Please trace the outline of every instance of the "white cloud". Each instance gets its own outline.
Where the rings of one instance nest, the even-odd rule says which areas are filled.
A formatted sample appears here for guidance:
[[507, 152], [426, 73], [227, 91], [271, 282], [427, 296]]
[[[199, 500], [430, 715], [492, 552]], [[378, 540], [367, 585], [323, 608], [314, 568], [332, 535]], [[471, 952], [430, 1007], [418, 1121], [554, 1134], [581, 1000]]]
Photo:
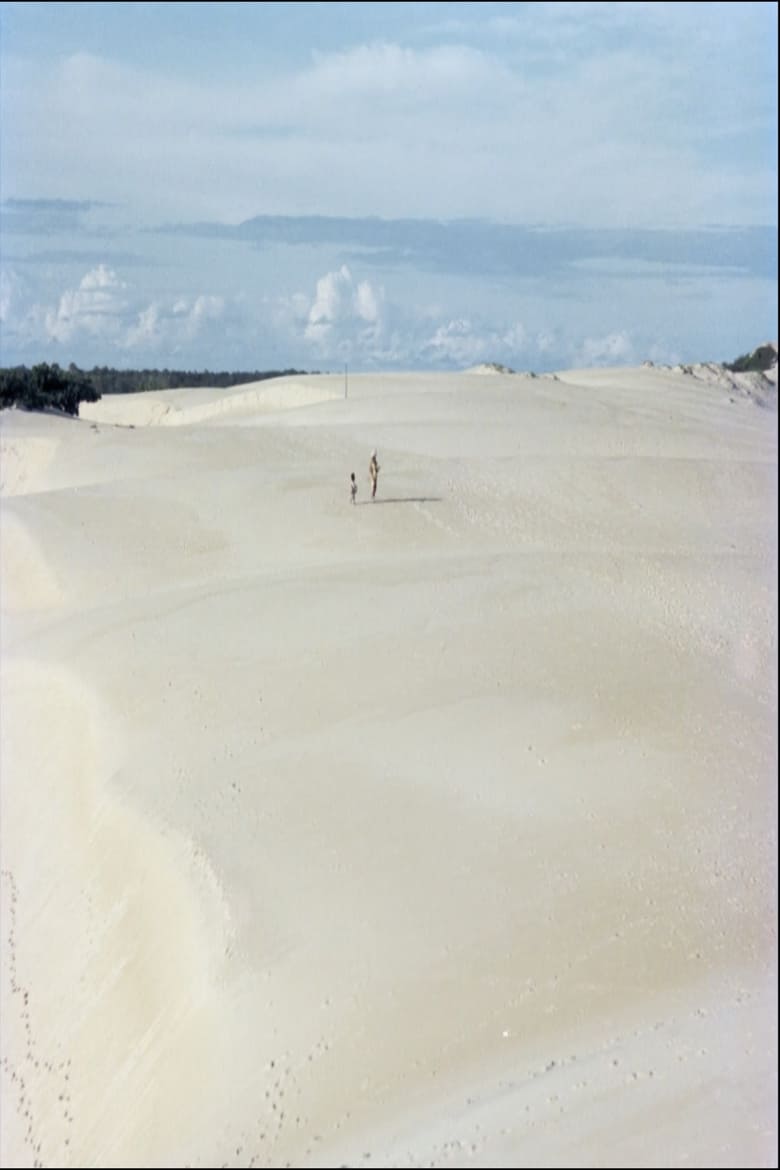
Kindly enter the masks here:
[[635, 360], [635, 353], [633, 344], [629, 335], [624, 332], [613, 332], [601, 337], [586, 338], [580, 348], [576, 364], [586, 367], [621, 364], [631, 365]]
[[323, 98], [340, 103], [369, 102], [379, 109], [386, 98], [421, 111], [421, 103], [450, 97], [460, 103], [466, 93], [486, 86], [495, 87], [498, 75], [510, 78], [504, 66], [488, 53], [462, 45], [444, 45], [418, 50], [394, 43], [377, 42], [334, 53], [314, 55], [314, 67], [297, 78], [300, 94], [313, 103], [313, 110], [322, 110]]
[[139, 310], [134, 323], [126, 331], [122, 344], [126, 349], [145, 348], [147, 352], [168, 353], [180, 353], [208, 343], [208, 338], [221, 338], [226, 318], [230, 316], [229, 307], [224, 297], [202, 294], [193, 298], [178, 298], [169, 308], [157, 301]]
[[153, 303], [138, 312], [136, 322], [129, 327], [124, 343], [130, 348], [137, 347], [141, 348], [158, 345], [162, 338], [161, 310], [159, 304]]
[[17, 278], [14, 272], [4, 270], [0, 272], [0, 322], [4, 323], [10, 319], [15, 298]]
[[251, 327], [239, 302], [207, 293], [177, 298], [167, 302], [158, 298], [148, 302], [104, 263], [87, 270], [75, 287], [65, 289], [52, 304], [36, 299], [28, 289], [26, 299], [19, 296], [19, 282], [11, 271], [0, 276], [0, 310], [3, 315], [3, 329], [7, 347], [32, 354], [35, 361], [51, 355], [52, 348], [68, 350], [68, 360], [95, 362], [132, 361], [140, 365], [158, 358], [168, 364], [176, 354], [186, 354], [188, 366], [211, 358], [214, 349], [224, 351], [229, 337], [251, 338]]
[[310, 328], [316, 330], [327, 329], [349, 314], [349, 309], [352, 299], [353, 282], [350, 271], [345, 265], [340, 270], [328, 273], [317, 281], [315, 298], [308, 315]]
[[354, 300], [355, 310], [358, 317], [367, 322], [380, 324], [382, 293], [374, 289], [368, 281], [361, 281], [356, 290]]
[[432, 335], [425, 340], [422, 349], [428, 360], [447, 365], [452, 364], [467, 366], [479, 362], [495, 361], [512, 366], [520, 364], [532, 354], [533, 348], [523, 323], [517, 322], [491, 326], [483, 323], [477, 324], [466, 318], [456, 318], [438, 326]]
[[435, 357], [446, 362], [455, 361], [461, 364], [468, 364], [478, 359], [487, 359], [484, 349], [484, 340], [480, 335], [476, 334], [470, 321], [466, 319], [456, 319], [439, 326], [427, 342], [426, 347]]
[[557, 338], [553, 330], [545, 329], [536, 334], [535, 341], [535, 346], [540, 355], [547, 355], [554, 352], [557, 344]]
[[[30, 62], [7, 61], [3, 111], [4, 170], [18, 188], [8, 194], [100, 199], [144, 208], [147, 216], [236, 220], [260, 213], [455, 217], [476, 216], [514, 221], [623, 224], [773, 222], [777, 203], [770, 142], [776, 132], [768, 94], [773, 78], [733, 67], [723, 28], [745, 49], [750, 44], [733, 9], [720, 21], [672, 15], [681, 5], [552, 5], [513, 6], [521, 34], [480, 37], [481, 48], [455, 43], [414, 49], [403, 43], [373, 43], [315, 56], [306, 68], [239, 81], [230, 73], [188, 77], [184, 71], [139, 69], [79, 52], [43, 72]], [[773, 6], [739, 5], [754, 12], [744, 29], [766, 22], [754, 11]], [[707, 69], [690, 71], [698, 52], [709, 53]]]
[[304, 334], [305, 340], [323, 354], [329, 353], [341, 354], [360, 345], [380, 343], [384, 327], [384, 294], [382, 289], [373, 286], [366, 280], [356, 283], [349, 268], [343, 264], [338, 270], [329, 272], [317, 281], [314, 299], [309, 309]]
[[202, 294], [195, 299], [190, 312], [190, 318], [193, 328], [197, 328], [207, 322], [218, 321], [224, 317], [226, 306], [225, 298], [218, 296]]
[[85, 274], [76, 289], [67, 290], [61, 295], [57, 308], [46, 312], [45, 321], [48, 338], [58, 342], [67, 342], [80, 334], [88, 334], [97, 339], [116, 340], [121, 334], [127, 307], [127, 301], [124, 294], [126, 287], [113, 270], [102, 264]]
[[317, 279], [314, 297], [307, 302], [301, 297], [277, 301], [271, 312], [277, 328], [287, 331], [293, 345], [296, 336], [304, 342], [313, 357], [326, 365], [347, 360], [358, 362], [365, 368], [465, 368], [479, 362], [496, 361], [518, 369], [546, 363], [559, 342], [552, 330], [530, 331], [521, 320], [481, 320], [468, 316], [449, 316], [442, 306], [419, 307], [412, 301], [402, 304], [388, 300], [383, 288], [367, 280], [357, 280], [346, 264]]

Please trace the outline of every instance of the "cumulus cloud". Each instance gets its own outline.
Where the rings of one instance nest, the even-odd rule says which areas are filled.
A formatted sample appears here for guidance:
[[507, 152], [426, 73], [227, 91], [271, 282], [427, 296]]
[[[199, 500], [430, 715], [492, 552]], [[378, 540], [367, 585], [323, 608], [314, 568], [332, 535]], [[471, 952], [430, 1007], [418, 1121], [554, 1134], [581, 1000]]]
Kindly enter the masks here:
[[359, 345], [380, 342], [384, 326], [384, 291], [365, 280], [356, 282], [349, 268], [343, 264], [339, 269], [327, 273], [317, 281], [314, 299], [309, 309], [304, 334], [305, 340], [321, 352], [342, 353]]
[[467, 318], [456, 318], [440, 324], [422, 345], [422, 353], [435, 364], [466, 366], [484, 361], [495, 361], [510, 365], [519, 364], [534, 351], [534, 346], [522, 322], [517, 322], [493, 326], [474, 322]]
[[427, 342], [426, 347], [431, 353], [448, 362], [454, 360], [461, 364], [470, 363], [478, 358], [485, 358], [483, 338], [475, 332], [470, 321], [466, 319], [455, 319], [439, 326]]
[[15, 297], [15, 286], [18, 279], [12, 271], [6, 271], [4, 270], [0, 272], [0, 322], [5, 323], [10, 318]]
[[152, 303], [138, 312], [135, 323], [131, 325], [127, 332], [126, 343], [128, 347], [146, 347], [158, 344], [162, 336], [161, 308], [157, 303]]
[[178, 298], [171, 306], [158, 301], [139, 309], [132, 325], [128, 327], [122, 343], [126, 349], [140, 349], [153, 354], [195, 352], [211, 339], [220, 339], [225, 326], [235, 317], [224, 297], [202, 294], [193, 298]]
[[206, 292], [168, 300], [148, 300], [120, 277], [114, 269], [102, 263], [86, 271], [75, 286], [62, 291], [53, 304], [35, 298], [34, 290], [24, 287], [11, 269], [0, 274], [0, 314], [2, 318], [5, 347], [23, 354], [30, 353], [33, 361], [53, 356], [53, 352], [67, 349], [69, 359], [93, 362], [132, 361], [139, 366], [158, 359], [167, 363], [177, 354], [187, 354], [187, 365], [203, 361], [213, 365], [213, 350], [224, 350], [230, 337], [251, 335], [251, 328], [241, 304]]
[[128, 306], [125, 294], [126, 287], [113, 270], [101, 264], [85, 274], [76, 289], [66, 290], [61, 296], [56, 309], [47, 311], [45, 319], [46, 331], [50, 339], [59, 342], [67, 342], [80, 333], [109, 340], [118, 338], [121, 334]]
[[411, 300], [403, 304], [388, 300], [384, 288], [367, 279], [358, 279], [346, 264], [318, 278], [313, 297], [282, 298], [271, 307], [276, 327], [300, 338], [312, 356], [326, 365], [347, 360], [359, 362], [364, 368], [464, 368], [482, 361], [495, 361], [524, 368], [545, 361], [559, 343], [553, 330], [532, 331], [520, 320], [489, 321], [468, 316], [449, 316], [441, 306], [420, 305]]
[[604, 336], [586, 338], [580, 348], [577, 363], [587, 367], [592, 366], [607, 365], [632, 364], [636, 357], [633, 344], [629, 335], [624, 332], [612, 332]]

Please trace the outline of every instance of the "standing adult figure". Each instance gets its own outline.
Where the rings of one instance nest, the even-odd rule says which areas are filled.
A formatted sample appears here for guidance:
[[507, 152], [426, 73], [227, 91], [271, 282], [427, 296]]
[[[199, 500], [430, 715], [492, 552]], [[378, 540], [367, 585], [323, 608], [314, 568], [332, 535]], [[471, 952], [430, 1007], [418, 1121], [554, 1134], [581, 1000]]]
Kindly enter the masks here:
[[369, 473], [371, 484], [371, 495], [372, 501], [375, 497], [377, 488], [379, 470], [380, 470], [377, 458], [377, 452], [375, 448], [372, 452], [369, 467]]

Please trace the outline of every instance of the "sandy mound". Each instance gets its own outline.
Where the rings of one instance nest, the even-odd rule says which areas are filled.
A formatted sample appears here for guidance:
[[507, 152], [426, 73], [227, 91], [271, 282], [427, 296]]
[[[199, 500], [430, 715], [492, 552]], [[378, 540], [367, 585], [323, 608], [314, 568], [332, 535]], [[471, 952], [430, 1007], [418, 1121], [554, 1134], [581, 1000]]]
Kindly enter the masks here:
[[203, 388], [104, 396], [98, 403], [81, 403], [80, 417], [87, 420], [126, 426], [167, 426], [190, 425], [221, 419], [227, 416], [268, 411], [292, 410], [327, 402], [344, 396], [343, 379], [320, 377], [303, 381], [296, 378], [269, 379], [223, 390]]
[[726, 391], [749, 399], [761, 407], [777, 409], [777, 365], [764, 372], [754, 371], [733, 372], [719, 363], [700, 363], [690, 366], [675, 367], [679, 372]]
[[11, 431], [8, 421], [13, 412], [4, 412], [4, 425], [0, 435], [0, 495], [7, 496], [28, 493], [47, 483], [47, 470], [55, 456], [60, 441], [58, 436], [53, 433], [47, 436], [25, 434]]
[[512, 374], [516, 371], [499, 363], [482, 363], [469, 368], [465, 372], [469, 374], [491, 375], [492, 374]]

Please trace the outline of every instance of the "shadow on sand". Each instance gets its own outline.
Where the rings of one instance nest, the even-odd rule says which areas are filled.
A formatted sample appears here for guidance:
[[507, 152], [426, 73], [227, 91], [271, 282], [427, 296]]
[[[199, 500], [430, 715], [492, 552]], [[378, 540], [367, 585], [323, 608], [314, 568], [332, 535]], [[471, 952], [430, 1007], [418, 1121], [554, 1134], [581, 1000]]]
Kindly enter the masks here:
[[362, 506], [384, 504], [417, 503], [424, 503], [441, 502], [442, 497], [402, 497], [398, 498], [379, 498], [357, 501], [356, 506]]

